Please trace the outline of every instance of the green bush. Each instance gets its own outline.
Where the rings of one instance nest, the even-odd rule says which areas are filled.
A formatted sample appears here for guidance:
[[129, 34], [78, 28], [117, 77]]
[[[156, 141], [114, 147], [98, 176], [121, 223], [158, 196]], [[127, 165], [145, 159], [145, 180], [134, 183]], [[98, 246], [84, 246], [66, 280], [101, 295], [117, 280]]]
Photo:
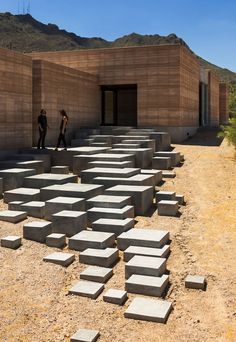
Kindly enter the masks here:
[[234, 146], [236, 150], [236, 115], [234, 115], [229, 121], [228, 125], [222, 126], [221, 127], [222, 131], [218, 134], [218, 137], [221, 137], [226, 138], [229, 143], [230, 144], [234, 145]]

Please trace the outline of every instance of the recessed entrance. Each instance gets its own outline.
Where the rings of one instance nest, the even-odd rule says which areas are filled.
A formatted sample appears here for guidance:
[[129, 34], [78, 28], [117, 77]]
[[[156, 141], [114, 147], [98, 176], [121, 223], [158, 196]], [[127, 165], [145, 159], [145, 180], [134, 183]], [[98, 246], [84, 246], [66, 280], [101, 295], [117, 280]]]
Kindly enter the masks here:
[[121, 85], [117, 86], [101, 86], [102, 94], [102, 125], [133, 126], [137, 126], [137, 85]]

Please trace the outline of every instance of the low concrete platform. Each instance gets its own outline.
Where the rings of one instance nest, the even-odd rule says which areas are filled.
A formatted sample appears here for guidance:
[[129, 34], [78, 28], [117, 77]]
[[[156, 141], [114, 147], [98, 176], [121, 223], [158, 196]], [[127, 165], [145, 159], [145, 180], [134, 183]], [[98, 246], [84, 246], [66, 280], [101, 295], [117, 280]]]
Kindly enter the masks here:
[[91, 161], [93, 162], [88, 162], [88, 168], [92, 168], [96, 167], [101, 168], [132, 168], [134, 165], [135, 164], [131, 161], [123, 161], [119, 162], [113, 161]]
[[61, 248], [65, 246], [66, 244], [66, 236], [65, 234], [53, 233], [46, 237], [46, 245], [50, 247]]
[[39, 201], [40, 199], [40, 190], [36, 189], [26, 188], [17, 188], [17, 189], [6, 191], [5, 190], [3, 198], [5, 203], [7, 203], [15, 201], [29, 202], [30, 201]]
[[20, 209], [23, 211], [27, 212], [28, 216], [30, 216], [43, 219], [45, 216], [45, 202], [37, 201], [30, 201], [32, 202], [27, 202], [20, 205]]
[[87, 200], [86, 203], [88, 208], [96, 207], [105, 208], [122, 208], [127, 205], [130, 205], [131, 203], [131, 197], [129, 196], [115, 196], [103, 195], [99, 195]]
[[185, 201], [184, 195], [178, 194], [176, 194], [175, 199], [177, 202], [178, 200], [179, 205], [184, 205]]
[[142, 256], [136, 255], [126, 263], [125, 268], [125, 278], [127, 279], [133, 275], [133, 274], [144, 275], [150, 276], [159, 277], [166, 271], [166, 259], [164, 258], [151, 257], [147, 256]]
[[25, 161], [17, 162], [16, 167], [18, 168], [29, 169], [33, 169], [37, 172], [35, 173], [38, 174], [44, 173], [44, 164], [42, 160], [31, 160], [29, 161]]
[[90, 231], [86, 230], [82, 230], [81, 232], [69, 238], [69, 242], [68, 244], [69, 248], [74, 250], [83, 251], [87, 249], [87, 248], [104, 249], [108, 247], [112, 247], [114, 245], [115, 241], [115, 235], [111, 233], [101, 232]]
[[0, 178], [4, 179], [3, 180], [3, 191], [6, 191], [21, 187], [22, 185], [23, 187], [24, 178], [30, 176], [35, 175], [36, 173], [35, 169], [34, 169], [12, 168], [11, 169], [1, 170], [0, 171]]
[[57, 174], [49, 173], [43, 173], [45, 174], [41, 174], [28, 177], [25, 177], [24, 182], [24, 187], [35, 188], [40, 189], [51, 185], [60, 184], [60, 185], [68, 183], [77, 183], [78, 179], [79, 178], [75, 175]]
[[159, 191], [157, 192], [156, 193], [156, 203], [160, 201], [165, 200], [171, 201], [176, 199], [176, 193], [172, 191]]
[[171, 166], [174, 167], [180, 164], [180, 152], [170, 151], [158, 151], [160, 152], [156, 152], [155, 155], [157, 157], [170, 157], [171, 159]]
[[173, 201], [163, 200], [157, 203], [158, 210], [158, 215], [165, 216], [177, 216], [178, 214], [178, 210], [179, 206], [178, 201]]
[[167, 286], [168, 285], [169, 279], [168, 275], [162, 275], [161, 277], [133, 274], [125, 283], [125, 288], [127, 292], [132, 293], [145, 295], [150, 296], [158, 297], [162, 297]]
[[45, 218], [48, 220], [52, 220], [52, 215], [56, 213], [64, 210], [77, 211], [85, 211], [85, 199], [81, 198], [69, 197], [63, 197], [59, 196], [59, 197], [54, 198], [45, 202]]
[[47, 221], [35, 221], [31, 222], [24, 224], [23, 229], [23, 237], [26, 239], [32, 240], [38, 242], [43, 243], [46, 241], [46, 237], [52, 233], [52, 223]]
[[12, 223], [17, 223], [22, 221], [26, 219], [27, 219], [27, 213], [23, 211], [18, 211], [6, 210], [2, 210], [4, 211], [0, 211], [0, 221], [4, 221]]
[[109, 289], [103, 296], [103, 300], [106, 302], [119, 305], [123, 305], [126, 301], [128, 299], [127, 292], [127, 291], [115, 289]]
[[107, 152], [110, 153], [119, 153], [117, 154], [127, 153], [134, 154], [135, 156], [135, 163], [136, 167], [141, 168], [149, 168], [152, 162], [153, 153], [153, 149], [149, 148], [114, 148]]
[[87, 228], [87, 212], [75, 211], [64, 210], [59, 212], [52, 215], [52, 231], [55, 233], [60, 233], [70, 237], [74, 235]]
[[169, 157], [154, 157], [152, 160], [152, 166], [154, 169], [165, 170], [171, 169], [171, 158]]
[[116, 237], [120, 235], [122, 233], [127, 231], [128, 230], [133, 228], [134, 226], [134, 220], [133, 218], [119, 219], [108, 219], [102, 218], [92, 223], [92, 228], [94, 231], [98, 231], [114, 233]]
[[95, 330], [85, 329], [80, 329], [70, 338], [70, 342], [96, 342], [100, 335], [99, 331]]
[[156, 300], [136, 297], [132, 302], [124, 314], [125, 317], [128, 318], [139, 320], [150, 321], [161, 323], [166, 323], [167, 320], [172, 308], [172, 303], [167, 301]]
[[175, 178], [176, 177], [176, 173], [173, 171], [163, 170], [162, 173], [162, 177], [165, 178]]
[[155, 182], [154, 181], [154, 186], [159, 184], [162, 180], [162, 172], [161, 170], [151, 169], [141, 169], [141, 174], [150, 175], [154, 176]]
[[206, 282], [205, 277], [201, 276], [192, 275], [188, 275], [185, 279], [185, 286], [186, 288], [197, 289], [205, 290], [206, 286]]
[[121, 168], [123, 169], [117, 168], [119, 169], [113, 168], [102, 168], [94, 167], [94, 168], [83, 170], [80, 175], [81, 179], [81, 183], [90, 183], [94, 178], [99, 177], [106, 177], [117, 178], [115, 177], [123, 178], [127, 178], [136, 175], [140, 173], [140, 169], [138, 168]]
[[19, 211], [20, 211], [20, 205], [24, 203], [23, 201], [11, 201], [13, 202], [9, 202], [8, 205], [8, 210]]
[[52, 263], [66, 267], [70, 265], [75, 260], [75, 256], [74, 254], [59, 252], [55, 252], [43, 258], [44, 261]]
[[80, 253], [79, 258], [80, 262], [85, 264], [96, 265], [94, 266], [111, 267], [119, 258], [119, 253], [117, 248], [96, 249], [90, 249], [90, 248]]
[[13, 249], [16, 249], [20, 247], [22, 243], [21, 241], [21, 237], [17, 236], [8, 236], [1, 238], [1, 247]]
[[51, 169], [51, 173], [56, 174], [69, 174], [69, 167], [67, 166], [52, 166]]
[[117, 241], [117, 245], [118, 249], [122, 250], [126, 250], [129, 246], [139, 246], [144, 247], [159, 248], [164, 246], [169, 240], [169, 233], [170, 232], [161, 230], [153, 229], [139, 229], [135, 228], [133, 229], [128, 230], [130, 231], [125, 232], [118, 236]]
[[134, 218], [134, 207], [128, 205], [120, 209], [118, 208], [104, 208], [94, 207], [90, 209], [87, 210], [89, 227], [90, 226], [91, 226], [93, 222], [94, 222], [101, 218], [116, 219]]
[[80, 279], [102, 283], [106, 283], [113, 275], [113, 270], [110, 268], [101, 267], [95, 266], [88, 266], [84, 271], [80, 273]]
[[92, 282], [83, 280], [81, 281], [80, 281], [69, 290], [69, 294], [77, 295], [85, 297], [88, 297], [92, 299], [96, 299], [102, 292], [104, 288], [104, 284], [95, 282]]
[[118, 185], [122, 185], [141, 186], [152, 186], [154, 190], [155, 183], [155, 179], [153, 175], [138, 174], [131, 177], [126, 178], [112, 177], [96, 177], [92, 179], [92, 183], [94, 184], [98, 184], [103, 185], [105, 189]]
[[165, 245], [161, 248], [142, 247], [140, 246], [130, 246], [124, 251], [123, 258], [126, 263], [136, 255], [147, 256], [156, 257], [167, 258], [170, 252], [170, 247], [169, 245]]

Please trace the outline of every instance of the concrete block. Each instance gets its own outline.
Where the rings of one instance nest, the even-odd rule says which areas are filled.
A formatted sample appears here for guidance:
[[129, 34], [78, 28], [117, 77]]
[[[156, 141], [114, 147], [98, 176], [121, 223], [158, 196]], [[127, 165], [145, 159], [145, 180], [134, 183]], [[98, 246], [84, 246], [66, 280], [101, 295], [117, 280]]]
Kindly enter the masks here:
[[94, 299], [96, 299], [102, 292], [104, 288], [104, 284], [95, 282], [86, 281], [82, 280], [84, 281], [80, 281], [69, 290], [69, 294], [77, 295], [87, 297]]
[[145, 215], [152, 206], [153, 204], [153, 187], [149, 186], [140, 186], [134, 185], [136, 186], [128, 185], [117, 185], [115, 186], [110, 188], [106, 190], [105, 189], [105, 194], [108, 195], [131, 196], [132, 198], [132, 203], [134, 206], [136, 216], [137, 215], [141, 215], [141, 216]]
[[161, 248], [142, 247], [140, 246], [130, 246], [124, 251], [123, 258], [126, 263], [136, 255], [147, 256], [156, 257], [167, 258], [170, 252], [170, 247], [169, 245], [165, 245]]
[[81, 183], [87, 183], [91, 182], [93, 178], [100, 177], [110, 177], [114, 178], [118, 177], [121, 178], [125, 178], [133, 176], [141, 172], [139, 168], [124, 168], [120, 169], [110, 168], [99, 168], [95, 167], [90, 169], [85, 170], [80, 173], [81, 179]]
[[113, 270], [110, 268], [101, 267], [95, 266], [89, 266], [89, 267], [84, 270], [84, 271], [80, 273], [80, 278], [84, 280], [93, 281], [102, 283], [106, 283], [112, 276], [113, 274]]
[[40, 197], [42, 201], [46, 201], [53, 198], [60, 196], [70, 197], [83, 198], [88, 199], [97, 195], [98, 195], [102, 194], [104, 187], [101, 185], [88, 184], [84, 184], [66, 183], [68, 184], [58, 185], [54, 185], [43, 188], [40, 191]]
[[198, 289], [205, 290], [206, 286], [206, 282], [205, 277], [201, 276], [197, 276], [189, 275], [185, 278], [185, 287], [187, 288]]
[[12, 201], [14, 202], [9, 202], [8, 205], [8, 210], [19, 211], [20, 211], [20, 205], [24, 203], [23, 201]]
[[32, 222], [31, 222], [24, 224], [23, 229], [23, 236], [26, 240], [27, 239], [43, 243], [46, 241], [46, 237], [52, 232], [52, 223], [47, 221], [34, 221]]
[[102, 231], [107, 232], [114, 233], [116, 237], [120, 235], [122, 233], [134, 227], [134, 220], [133, 218], [119, 219], [106, 219], [102, 218], [92, 223], [92, 229], [95, 231]]
[[66, 244], [66, 235], [64, 234], [52, 233], [46, 237], [46, 245], [50, 247], [61, 248], [65, 246]]
[[161, 170], [149, 169], [141, 169], [141, 174], [152, 175], [154, 176], [155, 181], [154, 186], [159, 184], [162, 180], [162, 172]]
[[74, 254], [59, 252], [55, 252], [43, 258], [44, 261], [60, 265], [66, 267], [70, 265], [75, 260], [75, 256]]
[[122, 208], [127, 205], [130, 205], [131, 203], [131, 197], [129, 196], [115, 196], [103, 195], [99, 195], [97, 196], [87, 200], [86, 203], [88, 208], [96, 207], [105, 208]]
[[141, 148], [152, 148], [153, 152], [155, 152], [156, 147], [155, 140], [153, 139], [144, 139], [142, 140], [138, 139], [134, 140], [133, 138], [133, 140], [129, 139], [125, 139], [121, 141], [122, 143], [127, 144], [139, 144]]
[[25, 187], [34, 188], [40, 189], [41, 188], [47, 187], [51, 185], [59, 184], [60, 185], [68, 183], [77, 183], [78, 179], [79, 178], [75, 175], [56, 174], [44, 173], [46, 174], [41, 174], [28, 177], [25, 177], [24, 181], [24, 185]]
[[45, 216], [45, 202], [37, 201], [32, 201], [30, 202], [24, 203], [20, 205], [20, 209], [23, 211], [27, 212], [28, 216], [30, 216], [38, 218], [44, 218]]
[[76, 234], [87, 227], [87, 214], [86, 212], [76, 211], [64, 210], [59, 212], [52, 215], [52, 231], [55, 233], [60, 233], [65, 234], [70, 237]]
[[4, 196], [3, 198], [5, 203], [7, 203], [15, 201], [29, 202], [30, 201], [39, 201], [40, 199], [40, 190], [36, 189], [26, 188], [16, 188], [18, 189], [11, 190], [4, 192]]
[[18, 211], [6, 210], [2, 210], [4, 211], [0, 211], [0, 221], [4, 221], [12, 223], [17, 223], [22, 221], [26, 219], [27, 219], [27, 213], [23, 211]]
[[80, 329], [71, 337], [70, 342], [96, 342], [100, 335], [99, 331], [95, 330], [84, 329]]
[[176, 193], [172, 191], [158, 191], [156, 194], [156, 203], [161, 201], [164, 200], [171, 200], [169, 201], [175, 200], [176, 196]]
[[167, 170], [171, 168], [171, 158], [169, 157], [154, 157], [152, 160], [152, 167], [155, 169], [163, 170]]
[[163, 170], [162, 173], [162, 177], [165, 178], [175, 178], [176, 177], [176, 173], [173, 171]]
[[155, 155], [157, 157], [167, 157], [171, 158], [171, 166], [173, 167], [177, 166], [180, 162], [180, 152], [170, 151], [158, 151], [160, 152], [156, 152]]
[[51, 169], [51, 173], [56, 174], [69, 174], [69, 167], [67, 166], [52, 166]]
[[34, 169], [36, 172], [36, 174], [40, 174], [44, 172], [44, 165], [43, 161], [39, 160], [32, 160], [28, 161], [25, 161], [17, 162], [16, 166], [17, 168], [30, 169]]
[[6, 191], [21, 187], [23, 184], [25, 176], [26, 177], [31, 176], [36, 174], [36, 171], [33, 169], [11, 168], [13, 169], [1, 170], [0, 171], [0, 178], [4, 179], [3, 180], [3, 191]]
[[177, 216], [178, 212], [178, 208], [179, 206], [178, 201], [171, 201], [163, 200], [157, 203], [158, 210], [158, 215], [165, 216]]
[[25, 153], [20, 153], [12, 156], [16, 159], [23, 161], [38, 160], [39, 160], [43, 162], [44, 171], [46, 172], [50, 172], [51, 164], [51, 158], [50, 154], [48, 150], [44, 151], [46, 150], [28, 149], [30, 150], [26, 150]]
[[101, 218], [116, 219], [134, 218], [134, 207], [132, 206], [125, 206], [125, 207], [118, 209], [120, 208], [104, 208], [94, 207], [90, 209], [87, 210], [89, 226], [94, 222]]
[[161, 323], [165, 323], [171, 311], [172, 307], [172, 303], [167, 301], [156, 300], [137, 297], [132, 302], [124, 314], [125, 318], [129, 318], [138, 320], [151, 321]]
[[130, 293], [140, 294], [150, 296], [155, 296], [159, 297], [163, 296], [164, 291], [165, 291], [169, 281], [169, 279], [168, 275], [162, 275], [161, 277], [133, 274], [129, 279], [125, 281], [125, 289]]
[[90, 231], [86, 230], [82, 230], [81, 232], [69, 238], [69, 242], [68, 244], [69, 248], [74, 250], [83, 251], [87, 249], [87, 248], [104, 249], [108, 247], [112, 247], [114, 245], [115, 241], [115, 235], [111, 233], [101, 232]]
[[118, 262], [119, 256], [118, 249], [116, 248], [96, 249], [90, 249], [90, 248], [80, 253], [79, 258], [80, 262], [85, 264], [96, 265], [94, 266], [111, 267], [117, 260]]
[[21, 245], [21, 237], [17, 236], [7, 236], [3, 238], [1, 238], [1, 247], [9, 248], [12, 249], [16, 249], [20, 247]]
[[164, 258], [151, 257], [147, 256], [142, 256], [136, 255], [126, 263], [125, 268], [125, 278], [128, 279], [131, 275], [135, 274], [151, 276], [159, 277], [160, 276], [166, 271], [166, 259]]
[[131, 161], [124, 161], [120, 162], [112, 161], [90, 161], [92, 162], [88, 162], [88, 168], [92, 168], [96, 167], [101, 168], [132, 168], [134, 165], [135, 164]]
[[103, 300], [106, 302], [119, 305], [123, 305], [126, 301], [128, 297], [127, 295], [127, 291], [115, 289], [109, 289], [103, 296]]
[[179, 205], [183, 205], [185, 202], [184, 195], [176, 194], [175, 199], [177, 202], [178, 200]]
[[112, 147], [114, 148], [129, 149], [131, 148], [132, 149], [140, 148], [140, 144], [138, 143], [116, 143], [118, 144], [113, 144]]
[[134, 154], [135, 156], [135, 163], [136, 167], [141, 168], [147, 168], [151, 166], [153, 155], [153, 150], [150, 148], [116, 148], [109, 151], [107, 152], [110, 153], [119, 153], [117, 154], [127, 153]]
[[48, 220], [52, 220], [52, 215], [56, 213], [64, 210], [79, 211], [85, 211], [85, 199], [81, 198], [69, 197], [59, 197], [61, 196], [54, 198], [45, 202], [45, 218]]
[[159, 248], [165, 245], [169, 240], [169, 233], [170, 232], [161, 230], [153, 229], [139, 229], [135, 228], [128, 231], [127, 231], [118, 236], [117, 241], [117, 246], [119, 250], [125, 250], [130, 246], [139, 246], [144, 247]]

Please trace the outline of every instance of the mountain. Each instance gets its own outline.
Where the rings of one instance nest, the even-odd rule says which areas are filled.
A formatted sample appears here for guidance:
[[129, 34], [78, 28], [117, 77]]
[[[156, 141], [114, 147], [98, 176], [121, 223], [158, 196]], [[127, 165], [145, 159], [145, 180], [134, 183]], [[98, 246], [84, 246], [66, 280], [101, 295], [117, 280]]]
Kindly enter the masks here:
[[[44, 51], [77, 50], [75, 49], [105, 48], [131, 46], [152, 45], [175, 44], [183, 45], [189, 48], [187, 44], [180, 38], [173, 33], [167, 36], [161, 36], [157, 34], [153, 35], [142, 35], [135, 33], [124, 36], [113, 41], [108, 41], [98, 37], [87, 38], [78, 36], [65, 30], [61, 30], [57, 25], [50, 23], [46, 25], [38, 21], [28, 14], [24, 15], [13, 15], [8, 12], [6, 13], [0, 13], [0, 47], [9, 48], [21, 52]], [[198, 57], [202, 66], [215, 70], [221, 79], [223, 81], [236, 82], [236, 73], [229, 70], [221, 68], [199, 57]]]

